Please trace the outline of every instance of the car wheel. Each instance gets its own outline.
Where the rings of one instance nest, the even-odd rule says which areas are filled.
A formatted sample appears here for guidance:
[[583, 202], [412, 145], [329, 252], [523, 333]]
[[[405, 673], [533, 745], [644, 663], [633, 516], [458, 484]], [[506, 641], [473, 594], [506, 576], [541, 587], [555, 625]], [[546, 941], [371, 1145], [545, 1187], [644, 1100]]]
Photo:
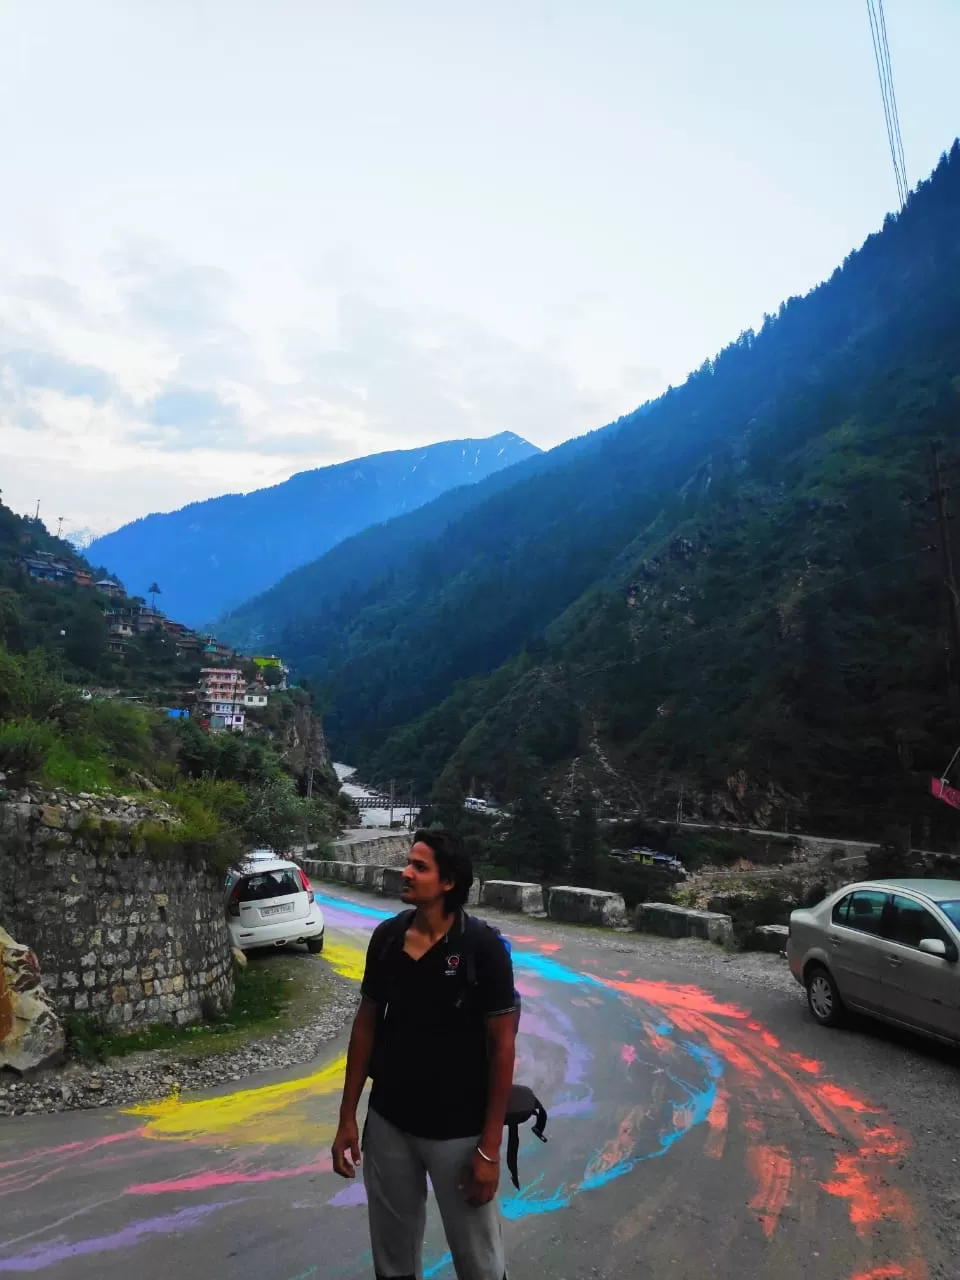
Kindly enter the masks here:
[[805, 984], [810, 1012], [817, 1022], [825, 1026], [837, 1026], [843, 1021], [845, 1010], [842, 999], [835, 982], [828, 970], [820, 965], [815, 965], [808, 970]]
[[319, 936], [320, 937], [308, 939], [307, 943], [308, 951], [314, 955], [319, 954], [323, 951], [324, 941], [323, 935]]

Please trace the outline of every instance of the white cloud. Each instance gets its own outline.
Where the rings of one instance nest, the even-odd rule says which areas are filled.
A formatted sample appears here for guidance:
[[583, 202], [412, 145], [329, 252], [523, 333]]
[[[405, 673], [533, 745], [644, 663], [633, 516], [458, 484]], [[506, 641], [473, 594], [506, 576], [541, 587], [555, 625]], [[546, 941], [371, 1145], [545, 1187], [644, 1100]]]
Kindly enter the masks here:
[[113, 250], [85, 286], [51, 274], [9, 276], [0, 301], [0, 449], [5, 459], [3, 486], [7, 500], [26, 510], [39, 495], [43, 511], [69, 512], [65, 526], [104, 531], [149, 510], [169, 509], [212, 494], [255, 488], [301, 470], [372, 452], [509, 429], [547, 446], [631, 407], [617, 378], [607, 394], [585, 391], [558, 355], [523, 347], [462, 316], [423, 306], [418, 310], [397, 306], [384, 279], [345, 249], [328, 255], [316, 272], [305, 273], [281, 323], [256, 319], [256, 303], [223, 268], [188, 262], [155, 244], [137, 243]]

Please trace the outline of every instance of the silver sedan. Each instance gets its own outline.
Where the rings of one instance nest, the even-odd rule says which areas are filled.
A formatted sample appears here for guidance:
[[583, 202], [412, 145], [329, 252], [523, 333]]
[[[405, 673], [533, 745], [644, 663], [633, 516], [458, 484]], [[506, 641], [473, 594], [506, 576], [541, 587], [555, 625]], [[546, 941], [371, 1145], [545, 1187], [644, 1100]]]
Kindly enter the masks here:
[[854, 883], [834, 892], [815, 907], [792, 911], [786, 952], [793, 976], [805, 987], [812, 1016], [823, 1025], [837, 1025], [848, 1008], [951, 1042], [960, 1043], [960, 881], [924, 879], [891, 879]]

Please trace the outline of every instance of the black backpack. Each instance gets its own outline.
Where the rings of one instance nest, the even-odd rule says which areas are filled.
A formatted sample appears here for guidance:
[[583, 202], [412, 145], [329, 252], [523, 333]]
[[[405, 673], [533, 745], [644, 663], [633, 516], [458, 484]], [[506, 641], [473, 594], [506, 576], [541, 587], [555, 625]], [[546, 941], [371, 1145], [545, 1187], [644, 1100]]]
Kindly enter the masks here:
[[[532, 1131], [541, 1142], [547, 1142], [544, 1133], [548, 1118], [544, 1106], [528, 1086], [513, 1084], [505, 1118], [505, 1126], [508, 1132], [507, 1165], [514, 1187], [520, 1187], [517, 1164], [519, 1148], [519, 1127], [536, 1116]], [[478, 984], [476, 964], [477, 941], [482, 929], [494, 933], [509, 953], [511, 949], [509, 943], [495, 927], [461, 911], [461, 962], [458, 973], [460, 989], [455, 1006], [461, 1007], [469, 1001], [471, 992]], [[378, 959], [381, 964], [388, 962], [392, 951], [402, 949], [404, 938], [416, 912], [411, 909], [399, 914], [391, 920], [383, 931]], [[386, 1016], [389, 1000], [380, 1011], [378, 1026], [378, 1037]], [[375, 1072], [376, 1044], [369, 1074], [372, 1078]], [[520, 1008], [520, 994], [515, 989], [514, 994], [519, 1014]]]

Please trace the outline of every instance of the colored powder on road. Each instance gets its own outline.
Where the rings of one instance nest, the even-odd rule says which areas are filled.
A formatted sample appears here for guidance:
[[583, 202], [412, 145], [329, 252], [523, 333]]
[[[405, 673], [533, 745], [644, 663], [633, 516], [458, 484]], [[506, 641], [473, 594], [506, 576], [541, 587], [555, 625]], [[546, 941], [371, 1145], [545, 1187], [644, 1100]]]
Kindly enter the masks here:
[[344, 940], [328, 938], [326, 939], [323, 955], [335, 972], [351, 980], [359, 981], [363, 979], [366, 952], [364, 947]]
[[127, 1114], [149, 1117], [143, 1131], [146, 1137], [170, 1141], [194, 1141], [215, 1138], [239, 1144], [272, 1144], [289, 1143], [294, 1146], [314, 1145], [325, 1142], [332, 1136], [331, 1123], [318, 1124], [312, 1116], [308, 1105], [318, 1097], [338, 1093], [342, 1086], [346, 1056], [342, 1055], [311, 1075], [273, 1085], [241, 1090], [226, 1096], [185, 1100], [178, 1096], [134, 1106]]
[[0, 1259], [0, 1273], [40, 1271], [69, 1259], [94, 1255], [133, 1247], [150, 1236], [179, 1234], [220, 1209], [240, 1202], [230, 1201], [221, 1204], [212, 1204], [183, 1208], [170, 1215], [134, 1222], [111, 1234], [75, 1242], [62, 1242], [37, 1246], [20, 1255]]
[[723, 1156], [729, 1117], [729, 1096], [725, 1090], [719, 1090], [707, 1117], [709, 1132], [705, 1147], [705, 1153], [708, 1158], [719, 1160]]
[[757, 1185], [757, 1189], [748, 1206], [758, 1214], [761, 1226], [767, 1239], [771, 1239], [776, 1230], [780, 1216], [788, 1198], [792, 1175], [792, 1162], [785, 1148], [760, 1144], [748, 1150], [748, 1163]]
[[833, 1106], [852, 1111], [858, 1114], [869, 1113], [877, 1113], [880, 1109], [833, 1084], [824, 1081], [819, 1087], [819, 1094], [826, 1102]]
[[150, 1183], [133, 1184], [125, 1189], [125, 1194], [138, 1195], [149, 1195], [195, 1191], [207, 1191], [220, 1186], [261, 1184], [311, 1174], [331, 1171], [331, 1158], [327, 1156], [315, 1162], [287, 1169], [250, 1171], [238, 1169], [210, 1170], [191, 1175]]

